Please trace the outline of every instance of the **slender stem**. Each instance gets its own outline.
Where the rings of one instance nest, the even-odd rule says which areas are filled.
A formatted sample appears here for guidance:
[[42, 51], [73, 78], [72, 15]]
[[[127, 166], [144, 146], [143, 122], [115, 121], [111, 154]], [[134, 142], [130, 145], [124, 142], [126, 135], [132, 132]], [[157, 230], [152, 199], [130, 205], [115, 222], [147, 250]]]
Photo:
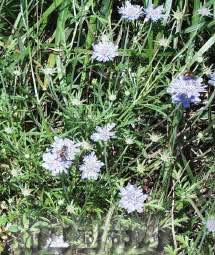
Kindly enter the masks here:
[[180, 104], [177, 108], [176, 113], [175, 111], [175, 116], [173, 120], [173, 124], [172, 133], [170, 139], [170, 146], [172, 155], [174, 155], [175, 151], [175, 148], [176, 140], [178, 140], [180, 139], [177, 139], [177, 135], [179, 127], [179, 125], [182, 119], [183, 115], [183, 109]]
[[63, 190], [64, 196], [69, 204], [70, 200], [68, 196], [67, 190], [67, 186], [69, 185], [66, 184], [68, 177], [67, 175], [63, 170], [62, 174], [60, 174], [61, 181]]
[[206, 232], [205, 230], [201, 240], [200, 244], [198, 248], [199, 248], [199, 253], [200, 253], [204, 240], [206, 236]]
[[104, 153], [105, 161], [106, 173], [108, 169], [108, 165], [107, 161], [108, 163], [107, 158], [107, 144], [105, 141], [104, 146]]
[[203, 216], [195, 204], [192, 199], [189, 199], [189, 201], [192, 206], [197, 214], [201, 219], [204, 223], [205, 220]]
[[104, 229], [101, 239], [101, 247], [99, 253], [99, 254], [105, 251], [105, 246], [107, 239], [108, 233], [110, 229], [112, 216], [115, 208], [115, 205], [112, 205], [109, 209], [109, 210], [106, 217], [104, 225]]
[[30, 50], [30, 46], [29, 48], [29, 53], [30, 65], [32, 77], [34, 89], [35, 94], [36, 98], [38, 104], [40, 104], [40, 101], [38, 92], [37, 88], [36, 81], [33, 68], [32, 59], [31, 51]]
[[[124, 53], [127, 47], [128, 42], [129, 40], [128, 41], [129, 33], [129, 25], [128, 23], [126, 36], [125, 40], [123, 50]], [[114, 86], [115, 89], [118, 85], [118, 81], [120, 76], [121, 76], [121, 72], [118, 72]], [[123, 54], [120, 64], [120, 65], [123, 64], [125, 56], [125, 54]]]
[[[214, 140], [215, 142], [215, 134], [212, 122], [212, 116], [211, 105], [209, 105], [208, 110], [208, 118], [209, 124], [211, 128], [211, 132]], [[211, 89], [209, 87], [208, 99], [208, 101], [210, 97], [212, 97]]]
[[173, 179], [173, 197], [172, 202], [171, 217], [171, 222], [172, 228], [171, 226], [173, 241], [175, 250], [176, 248], [177, 250], [177, 245], [175, 232], [174, 223], [174, 215], [175, 199], [175, 193], [174, 188], [175, 190], [175, 183]]
[[112, 30], [113, 33], [114, 31], [117, 27], [118, 27], [122, 20], [122, 18], [120, 18], [120, 19], [117, 23]]

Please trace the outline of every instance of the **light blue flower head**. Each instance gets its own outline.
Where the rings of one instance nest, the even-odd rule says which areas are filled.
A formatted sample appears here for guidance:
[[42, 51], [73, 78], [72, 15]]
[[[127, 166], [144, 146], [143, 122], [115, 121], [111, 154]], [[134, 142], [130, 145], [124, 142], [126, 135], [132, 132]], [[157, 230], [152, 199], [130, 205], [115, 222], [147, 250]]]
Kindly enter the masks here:
[[202, 83], [202, 78], [195, 76], [189, 76], [181, 75], [172, 81], [167, 91], [172, 97], [172, 102], [175, 104], [183, 103], [182, 104], [184, 108], [189, 108], [191, 103], [197, 104], [201, 101], [200, 98], [200, 93], [205, 92], [205, 87]]

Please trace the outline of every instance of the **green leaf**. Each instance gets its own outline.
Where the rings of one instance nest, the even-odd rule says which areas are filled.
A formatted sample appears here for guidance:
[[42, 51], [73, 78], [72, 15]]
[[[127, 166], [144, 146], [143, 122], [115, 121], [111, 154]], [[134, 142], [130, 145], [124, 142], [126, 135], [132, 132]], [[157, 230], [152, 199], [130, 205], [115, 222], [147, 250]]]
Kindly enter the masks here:
[[29, 218], [28, 220], [25, 213], [23, 216], [23, 225], [25, 229], [28, 229], [29, 227]]
[[26, 241], [26, 248], [30, 249], [32, 246], [32, 240], [31, 236], [29, 236]]
[[40, 232], [40, 229], [39, 228], [31, 227], [30, 230], [31, 232], [38, 233]]
[[0, 215], [0, 226], [5, 226], [8, 220], [7, 221], [7, 216], [6, 215], [2, 215], [1, 217]]
[[215, 35], [213, 35], [199, 50], [194, 56], [192, 60], [188, 65], [188, 67], [193, 65], [192, 64], [196, 62], [198, 58], [203, 56], [203, 55], [208, 49], [214, 45], [215, 41]]
[[31, 226], [31, 230], [33, 228], [44, 227], [48, 227], [49, 225], [49, 223], [40, 221], [39, 221], [35, 223]]
[[14, 224], [15, 225], [11, 225], [8, 229], [9, 231], [15, 233], [20, 231], [19, 226]]
[[169, 121], [171, 121], [171, 119], [169, 117], [163, 110], [165, 110], [165, 108], [168, 108], [166, 106], [160, 107], [156, 105], [150, 104], [144, 104], [144, 107], [146, 107], [159, 113], [165, 118]]
[[185, 33], [190, 33], [198, 30], [204, 26], [205, 24], [205, 22], [201, 22], [203, 23], [196, 24], [189, 27], [185, 29]]

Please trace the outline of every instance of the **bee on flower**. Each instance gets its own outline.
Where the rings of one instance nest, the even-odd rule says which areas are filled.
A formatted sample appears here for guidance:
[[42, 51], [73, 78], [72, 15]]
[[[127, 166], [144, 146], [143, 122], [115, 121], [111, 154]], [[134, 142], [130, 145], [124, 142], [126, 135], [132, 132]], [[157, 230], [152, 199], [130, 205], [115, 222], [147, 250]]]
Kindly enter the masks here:
[[43, 155], [43, 162], [42, 166], [46, 169], [50, 171], [51, 171], [52, 175], [55, 176], [61, 173], [67, 169], [71, 166], [72, 162], [76, 155], [80, 150], [80, 145], [75, 143], [71, 140], [66, 138], [64, 139], [55, 136], [55, 140], [50, 149], [47, 150]]
[[190, 104], [192, 103], [197, 104], [201, 101], [200, 98], [200, 93], [205, 92], [205, 85], [202, 84], [203, 79], [190, 73], [186, 73], [183, 75], [179, 76], [172, 81], [167, 91], [172, 96], [172, 100], [173, 104], [183, 103], [182, 104], [184, 108], [190, 108]]

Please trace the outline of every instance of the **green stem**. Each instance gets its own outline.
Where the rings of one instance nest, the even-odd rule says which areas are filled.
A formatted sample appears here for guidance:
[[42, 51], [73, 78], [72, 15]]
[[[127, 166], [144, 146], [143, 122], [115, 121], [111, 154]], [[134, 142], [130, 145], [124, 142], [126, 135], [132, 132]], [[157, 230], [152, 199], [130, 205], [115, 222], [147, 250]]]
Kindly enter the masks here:
[[181, 105], [178, 105], [175, 112], [175, 116], [173, 120], [173, 126], [170, 139], [170, 146], [169, 146], [171, 149], [171, 154], [174, 155], [175, 151], [175, 147], [177, 139], [177, 135], [179, 127], [179, 125], [182, 119], [183, 115], [183, 109]]
[[106, 173], [108, 171], [108, 167], [107, 154], [107, 144], [105, 141], [104, 146], [104, 153], [105, 161]]
[[[215, 134], [212, 122], [212, 114], [211, 105], [209, 105], [208, 110], [208, 117], [209, 125], [211, 130], [210, 130], [212, 134], [214, 140], [215, 142]], [[212, 98], [212, 96], [214, 93], [211, 95], [211, 90], [209, 87], [208, 100], [211, 96]]]
[[203, 216], [199, 210], [196, 205], [193, 201], [192, 199], [187, 200], [189, 201], [192, 206], [199, 217], [201, 218], [202, 222], [206, 221], [205, 220]]
[[105, 220], [103, 233], [101, 239], [101, 246], [100, 250], [98, 254], [103, 254], [103, 253], [105, 250], [105, 246], [107, 239], [108, 233], [110, 229], [111, 223], [110, 225], [111, 221], [115, 207], [115, 205], [113, 205], [110, 207]]
[[205, 231], [202, 237], [200, 244], [198, 248], [199, 249], [199, 253], [200, 253], [204, 240], [206, 236], [206, 231]]
[[[93, 43], [95, 40], [94, 36], [96, 32], [96, 26], [97, 28], [96, 21], [96, 17], [94, 16], [90, 16], [89, 21], [87, 23], [88, 27], [88, 31], [86, 39], [85, 46], [86, 49], [90, 49], [91, 48]], [[87, 53], [86, 55], [83, 62], [83, 67], [81, 79], [81, 84], [86, 80], [87, 72], [87, 67], [90, 61], [90, 57]]]
[[[128, 23], [127, 30], [125, 40], [123, 50], [123, 52], [126, 51], [128, 43], [129, 39], [128, 41], [129, 35], [129, 25]], [[118, 72], [114, 85], [114, 88], [117, 88], [119, 79], [121, 75], [121, 72]], [[125, 56], [123, 53], [122, 58], [119, 65], [122, 65], [124, 61]]]

